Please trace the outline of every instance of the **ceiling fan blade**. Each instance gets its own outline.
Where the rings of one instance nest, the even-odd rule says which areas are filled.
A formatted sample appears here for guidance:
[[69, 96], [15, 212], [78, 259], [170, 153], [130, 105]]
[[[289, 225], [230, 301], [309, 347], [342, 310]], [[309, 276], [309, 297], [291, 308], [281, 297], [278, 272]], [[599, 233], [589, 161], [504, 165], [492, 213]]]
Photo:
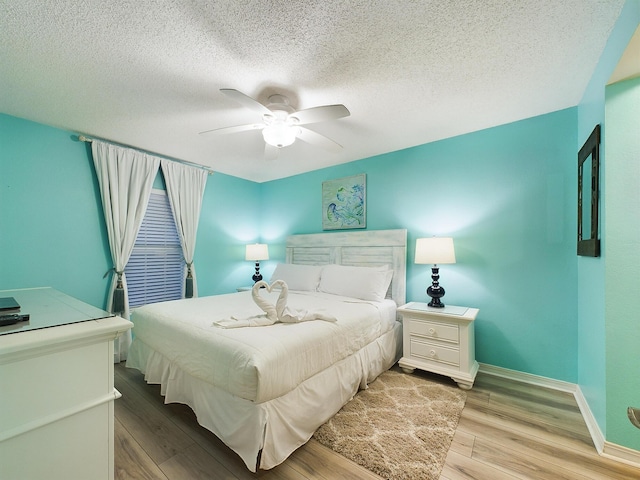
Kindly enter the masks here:
[[341, 151], [343, 147], [337, 143], [327, 137], [316, 132], [303, 127], [299, 127], [300, 132], [297, 137], [301, 140], [312, 145], [321, 147], [325, 149], [334, 153], [337, 153]]
[[329, 105], [314, 107], [298, 111], [290, 115], [290, 118], [295, 118], [299, 121], [296, 123], [300, 125], [320, 122], [342, 118], [350, 115], [349, 110], [343, 105], [337, 104], [335, 105]]
[[241, 132], [245, 131], [261, 129], [266, 126], [263, 124], [248, 124], [244, 125], [218, 128], [201, 132], [198, 134], [206, 134], [210, 133], [221, 134], [228, 134]]
[[279, 156], [279, 154], [280, 148], [271, 145], [265, 142], [264, 156], [265, 160], [270, 161], [276, 160]]
[[263, 105], [254, 99], [234, 89], [220, 89], [221, 92], [244, 106], [262, 115], [272, 115], [271, 111]]

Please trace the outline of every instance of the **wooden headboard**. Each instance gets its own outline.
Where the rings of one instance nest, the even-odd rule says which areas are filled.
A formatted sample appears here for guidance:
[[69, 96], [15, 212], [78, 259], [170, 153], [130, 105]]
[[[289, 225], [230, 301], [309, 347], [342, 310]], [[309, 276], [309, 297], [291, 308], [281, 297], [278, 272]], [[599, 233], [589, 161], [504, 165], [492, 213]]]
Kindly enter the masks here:
[[371, 230], [294, 235], [287, 237], [286, 246], [286, 263], [314, 265], [336, 264], [356, 266], [375, 266], [388, 265], [393, 269], [394, 273], [388, 295], [399, 305], [406, 303], [406, 242], [407, 232], [405, 228], [394, 230]]

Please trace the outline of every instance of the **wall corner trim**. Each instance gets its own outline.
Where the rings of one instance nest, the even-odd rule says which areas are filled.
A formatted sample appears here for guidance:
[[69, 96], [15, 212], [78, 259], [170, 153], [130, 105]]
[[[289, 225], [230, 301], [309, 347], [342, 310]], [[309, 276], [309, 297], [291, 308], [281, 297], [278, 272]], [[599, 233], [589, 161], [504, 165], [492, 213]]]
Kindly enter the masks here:
[[580, 411], [588, 429], [597, 451], [600, 455], [603, 455], [605, 443], [605, 438], [589, 406], [587, 401], [578, 385], [574, 396], [579, 407]]
[[598, 454], [612, 460], [636, 467], [640, 467], [640, 451], [635, 450], [606, 441], [604, 436], [590, 409], [587, 401], [578, 385], [546, 377], [539, 376], [527, 373], [486, 364], [480, 363], [479, 372], [489, 375], [495, 376], [555, 390], [571, 393], [573, 394], [589, 432], [595, 447]]

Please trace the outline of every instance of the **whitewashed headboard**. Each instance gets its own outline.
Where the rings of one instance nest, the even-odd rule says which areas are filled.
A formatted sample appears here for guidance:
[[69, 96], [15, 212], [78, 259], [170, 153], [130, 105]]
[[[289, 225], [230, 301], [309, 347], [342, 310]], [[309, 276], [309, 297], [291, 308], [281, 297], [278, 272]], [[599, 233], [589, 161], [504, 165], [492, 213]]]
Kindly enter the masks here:
[[393, 230], [371, 230], [294, 235], [287, 237], [286, 246], [286, 263], [314, 265], [336, 264], [356, 266], [371, 266], [390, 265], [394, 272], [389, 295], [398, 305], [406, 304], [406, 241], [407, 233], [406, 229], [397, 229]]

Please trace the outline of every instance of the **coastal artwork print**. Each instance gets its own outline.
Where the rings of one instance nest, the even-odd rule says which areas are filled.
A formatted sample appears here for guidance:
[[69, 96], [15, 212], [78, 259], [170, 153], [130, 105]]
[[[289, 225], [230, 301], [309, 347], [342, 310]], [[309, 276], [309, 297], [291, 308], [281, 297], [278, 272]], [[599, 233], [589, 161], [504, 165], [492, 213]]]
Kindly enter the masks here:
[[354, 176], [322, 182], [322, 205], [323, 213], [322, 226], [323, 230], [349, 229], [366, 228], [366, 173]]

